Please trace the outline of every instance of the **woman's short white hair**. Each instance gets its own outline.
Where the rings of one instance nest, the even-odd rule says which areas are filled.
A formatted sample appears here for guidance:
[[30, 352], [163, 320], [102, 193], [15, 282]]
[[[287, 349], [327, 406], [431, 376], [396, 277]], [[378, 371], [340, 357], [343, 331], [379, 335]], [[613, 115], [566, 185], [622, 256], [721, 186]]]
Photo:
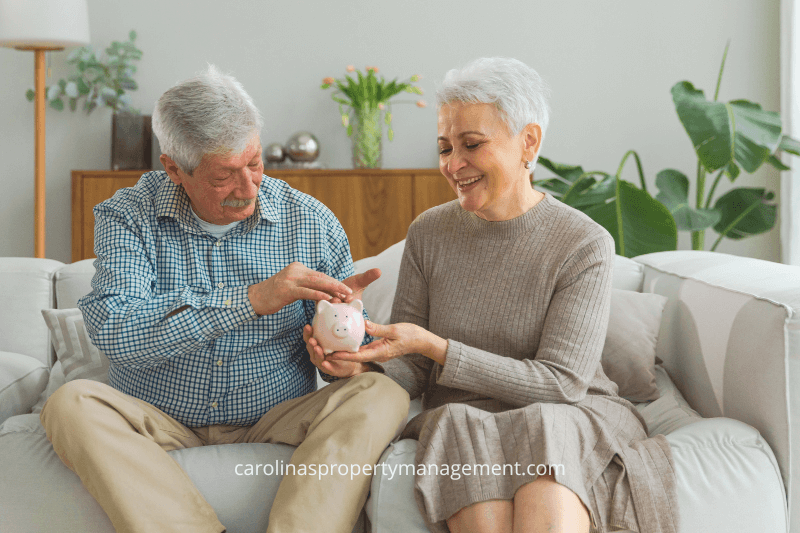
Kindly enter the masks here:
[[252, 99], [236, 79], [219, 71], [214, 65], [209, 65], [206, 71], [195, 77], [180, 83], [166, 91], [157, 101], [152, 118], [153, 130], [158, 139], [162, 152], [172, 159], [182, 171], [191, 175], [206, 154], [242, 153], [255, 135], [260, 135], [263, 124], [262, 118]]
[[476, 59], [462, 68], [448, 71], [436, 94], [438, 108], [453, 102], [494, 104], [499, 111], [511, 134], [518, 135], [527, 124], [535, 123], [540, 126], [543, 141], [549, 120], [548, 87], [536, 71], [520, 61], [512, 58], [493, 57]]

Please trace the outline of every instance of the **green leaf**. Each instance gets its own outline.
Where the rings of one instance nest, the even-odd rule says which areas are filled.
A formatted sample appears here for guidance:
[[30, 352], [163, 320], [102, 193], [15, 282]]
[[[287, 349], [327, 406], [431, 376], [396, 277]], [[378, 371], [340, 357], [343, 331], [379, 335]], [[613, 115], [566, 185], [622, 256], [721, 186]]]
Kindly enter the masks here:
[[792, 154], [800, 156], [800, 141], [792, 138], [786, 135], [783, 135], [779, 144], [778, 149], [779, 150], [791, 153]]
[[693, 144], [703, 166], [710, 172], [721, 168], [735, 160], [748, 172], [753, 172], [777, 149], [781, 136], [781, 120], [777, 113], [762, 110], [760, 105], [744, 100], [736, 100], [726, 103], [707, 101], [702, 90], [696, 89], [690, 82], [682, 81], [673, 86], [671, 90], [677, 113]]
[[71, 111], [76, 111], [77, 107], [77, 98], [70, 98], [69, 101], [69, 106]]
[[738, 177], [740, 173], [740, 168], [736, 165], [735, 161], [731, 161], [725, 169], [725, 173], [729, 178], [732, 183]]
[[608, 230], [614, 238], [617, 254], [629, 257], [650, 253], [677, 249], [677, 228], [674, 218], [667, 208], [648, 193], [625, 181], [609, 175], [610, 179], [616, 182], [615, 193], [612, 201], [595, 206], [585, 211], [585, 213]]
[[721, 219], [713, 228], [722, 237], [728, 237], [736, 240], [766, 232], [773, 228], [776, 221], [777, 205], [769, 203], [774, 197], [773, 192], [768, 192], [763, 188], [738, 188], [729, 191], [718, 199], [715, 205], [715, 209], [721, 212]]
[[28, 101], [33, 101], [35, 97], [35, 93], [34, 90], [30, 89], [29, 88], [26, 92], [26, 97]]
[[137, 33], [135, 30], [131, 30], [129, 33], [129, 39], [132, 43], [137, 37]]
[[83, 78], [78, 78], [76, 81], [78, 89], [80, 95], [86, 95], [90, 93], [90, 88], [87, 84]]
[[689, 179], [682, 173], [673, 169], [667, 169], [657, 173], [656, 185], [660, 192], [656, 195], [656, 200], [660, 201], [673, 215], [678, 230], [687, 231], [700, 231], [710, 227], [717, 223], [721, 217], [721, 213], [712, 209], [698, 209], [690, 207], [688, 198], [689, 186]]
[[59, 111], [62, 111], [64, 108], [64, 104], [63, 100], [59, 97], [50, 101], [50, 107]]
[[770, 155], [768, 159], [768, 161], [771, 165], [779, 170], [783, 171], [790, 170], [790, 167], [786, 166], [783, 162], [774, 155]]
[[551, 179], [536, 181], [537, 185], [547, 190], [557, 197], [561, 198], [584, 173], [582, 167], [578, 166], [573, 166], [554, 162], [544, 157], [539, 156], [538, 163], [552, 172], [561, 179]]

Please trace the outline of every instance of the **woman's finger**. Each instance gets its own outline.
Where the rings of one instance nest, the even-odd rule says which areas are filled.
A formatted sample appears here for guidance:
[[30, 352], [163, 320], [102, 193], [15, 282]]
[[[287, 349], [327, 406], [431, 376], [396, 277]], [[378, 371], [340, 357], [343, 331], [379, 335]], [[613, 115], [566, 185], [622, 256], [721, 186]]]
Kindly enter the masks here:
[[383, 325], [375, 323], [369, 320], [365, 320], [365, 331], [370, 335], [376, 337], [389, 338], [393, 338], [391, 332], [391, 325]]

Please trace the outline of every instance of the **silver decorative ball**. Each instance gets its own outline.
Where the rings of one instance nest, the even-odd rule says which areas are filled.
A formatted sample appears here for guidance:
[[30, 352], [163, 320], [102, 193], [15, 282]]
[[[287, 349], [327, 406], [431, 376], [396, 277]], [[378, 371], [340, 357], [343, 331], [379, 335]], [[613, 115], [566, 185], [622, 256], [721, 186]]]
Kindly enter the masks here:
[[319, 156], [320, 148], [317, 138], [309, 132], [303, 131], [296, 133], [290, 137], [286, 144], [285, 149], [287, 155], [295, 162], [309, 162], [313, 161]]
[[286, 154], [283, 147], [280, 143], [271, 143], [264, 148], [263, 155], [265, 161], [271, 163], [276, 163], [281, 162], [285, 160]]

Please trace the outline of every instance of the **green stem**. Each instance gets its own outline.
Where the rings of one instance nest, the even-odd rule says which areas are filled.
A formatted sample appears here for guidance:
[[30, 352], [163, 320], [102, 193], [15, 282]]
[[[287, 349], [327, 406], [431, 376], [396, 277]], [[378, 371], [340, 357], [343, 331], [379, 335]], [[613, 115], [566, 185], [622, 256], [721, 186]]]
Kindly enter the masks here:
[[710, 206], [713, 196], [715, 190], [724, 172], [725, 168], [724, 166], [717, 175], [715, 179], [707, 197], [705, 207], [707, 210]]
[[710, 251], [714, 251], [722, 239], [744, 218], [752, 211], [761, 205], [760, 202], [755, 202], [749, 206], [738, 216], [722, 231], [712, 247]]
[[727, 41], [720, 69], [718, 76], [716, 87], [714, 95], [714, 101], [716, 102], [718, 98], [719, 89], [721, 84], [721, 80], [728, 50], [730, 44], [730, 40]]
[[622, 171], [628, 157], [632, 154], [634, 157], [636, 162], [642, 190], [647, 192], [646, 184], [645, 180], [642, 166], [640, 158], [637, 153], [637, 152], [633, 150], [629, 150], [624, 156], [617, 171], [616, 176], [619, 180], [620, 179]]
[[[697, 181], [696, 202], [696, 206], [698, 209], [702, 207], [703, 203], [705, 187], [705, 178], [706, 172], [700, 160], [698, 158]], [[700, 230], [691, 232], [692, 238], [692, 250], [704, 250], [704, 230]]]

